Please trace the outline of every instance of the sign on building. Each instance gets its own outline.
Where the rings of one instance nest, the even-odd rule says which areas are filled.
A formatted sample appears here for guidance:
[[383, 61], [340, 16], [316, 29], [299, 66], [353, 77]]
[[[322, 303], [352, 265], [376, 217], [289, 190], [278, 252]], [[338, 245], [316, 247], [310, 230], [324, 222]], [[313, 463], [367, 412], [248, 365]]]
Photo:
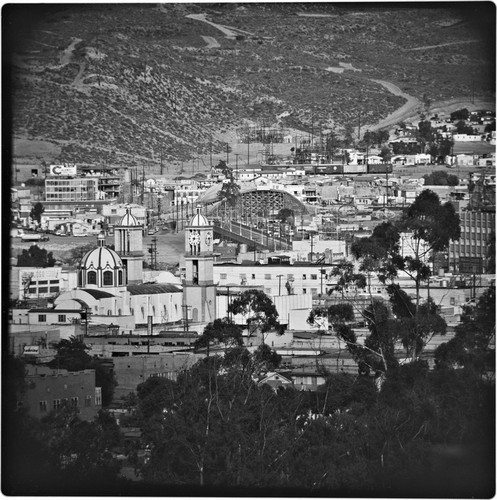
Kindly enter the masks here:
[[39, 346], [35, 345], [26, 345], [25, 347], [24, 345], [23, 354], [26, 355], [38, 355], [39, 353]]
[[64, 164], [54, 165], [50, 165], [50, 175], [59, 176], [75, 176], [77, 173], [77, 168], [75, 164], [70, 164], [66, 163]]

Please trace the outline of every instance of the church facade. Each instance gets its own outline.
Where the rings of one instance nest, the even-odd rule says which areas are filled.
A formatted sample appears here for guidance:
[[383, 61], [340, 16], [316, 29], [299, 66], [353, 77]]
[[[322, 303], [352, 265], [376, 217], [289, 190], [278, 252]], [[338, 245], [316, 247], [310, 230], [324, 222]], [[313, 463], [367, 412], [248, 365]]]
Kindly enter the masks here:
[[114, 250], [105, 245], [105, 237], [102, 232], [97, 239], [97, 247], [86, 254], [83, 258], [78, 269], [78, 287], [63, 293], [55, 300], [54, 309], [73, 309], [84, 310], [88, 315], [90, 322], [95, 324], [112, 325], [121, 334], [131, 334], [138, 328], [145, 328], [150, 324], [159, 327], [182, 322], [183, 316], [183, 293], [180, 286], [169, 284], [143, 283], [143, 227], [128, 209], [114, 230]]
[[90, 323], [112, 326], [121, 335], [134, 333], [138, 330], [153, 327], [153, 334], [168, 326], [184, 329], [202, 330], [204, 325], [216, 319], [216, 300], [217, 290], [214, 280], [213, 227], [201, 213], [199, 209], [186, 228], [185, 235], [185, 253], [186, 271], [185, 280], [182, 287], [176, 284], [143, 282], [143, 227], [127, 208], [126, 213], [115, 227], [114, 234], [114, 249], [107, 247], [104, 234], [98, 235], [96, 248], [88, 252], [83, 258], [78, 269], [78, 287], [60, 294], [55, 301], [54, 309], [86, 311]]

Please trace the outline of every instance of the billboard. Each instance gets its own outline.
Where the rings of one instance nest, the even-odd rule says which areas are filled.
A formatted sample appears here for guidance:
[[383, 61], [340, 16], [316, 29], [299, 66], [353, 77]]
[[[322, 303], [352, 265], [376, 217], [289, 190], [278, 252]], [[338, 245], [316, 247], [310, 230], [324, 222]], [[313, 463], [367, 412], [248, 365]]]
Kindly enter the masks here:
[[66, 164], [50, 165], [50, 175], [57, 176], [75, 176], [77, 173], [77, 168], [75, 164], [71, 164], [65, 163]]

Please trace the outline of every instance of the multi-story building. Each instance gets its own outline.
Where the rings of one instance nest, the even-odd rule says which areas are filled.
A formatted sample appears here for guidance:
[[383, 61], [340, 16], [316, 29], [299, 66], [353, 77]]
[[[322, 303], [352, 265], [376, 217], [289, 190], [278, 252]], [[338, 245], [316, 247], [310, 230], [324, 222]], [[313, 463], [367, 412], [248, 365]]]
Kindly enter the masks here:
[[102, 199], [98, 189], [99, 185], [97, 177], [88, 177], [54, 176], [45, 179], [45, 200], [49, 202], [63, 202], [92, 201]]
[[76, 287], [77, 283], [77, 275], [76, 270], [67, 268], [57, 267], [40, 268], [32, 267], [13, 267], [9, 275], [10, 283], [9, 290], [11, 299], [16, 299], [23, 300], [55, 297], [62, 291], [71, 289]]
[[97, 177], [98, 189], [103, 194], [106, 199], [113, 199], [118, 197], [122, 193], [123, 179], [123, 174], [119, 173], [118, 169], [114, 167], [100, 166], [82, 166], [77, 168], [83, 177]]
[[84, 420], [91, 420], [95, 417], [102, 406], [101, 388], [95, 386], [95, 370], [86, 370], [75, 372], [69, 372], [65, 370], [53, 370], [46, 367], [31, 365], [27, 365], [26, 389], [18, 401], [18, 406], [24, 407], [30, 415], [36, 418], [42, 418], [52, 411], [61, 409], [65, 406], [73, 407], [78, 410], [79, 417]]
[[490, 235], [495, 229], [495, 211], [474, 211], [469, 210], [460, 212], [461, 235], [458, 241], [451, 241], [449, 248], [449, 268], [456, 270], [461, 270], [461, 265], [465, 266], [469, 263], [474, 265], [474, 271], [480, 273], [486, 271], [488, 254], [488, 247], [490, 240]]
[[332, 266], [328, 264], [296, 263], [292, 265], [271, 264], [254, 266], [253, 264], [222, 264], [214, 265], [214, 280], [220, 287], [233, 286], [257, 287], [262, 285], [263, 290], [267, 295], [276, 296], [295, 294], [310, 294], [314, 296], [326, 293], [328, 278], [331, 274]]

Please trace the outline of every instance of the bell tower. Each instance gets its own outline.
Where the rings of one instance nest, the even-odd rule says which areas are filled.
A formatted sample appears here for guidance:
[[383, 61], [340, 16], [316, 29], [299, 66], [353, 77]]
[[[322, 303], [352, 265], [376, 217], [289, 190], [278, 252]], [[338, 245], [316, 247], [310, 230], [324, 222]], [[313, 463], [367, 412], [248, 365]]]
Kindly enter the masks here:
[[213, 280], [213, 264], [214, 260], [213, 249], [213, 228], [209, 221], [201, 214], [201, 209], [197, 206], [197, 213], [190, 221], [185, 230], [185, 264], [186, 270], [185, 275], [184, 294], [185, 315], [188, 314], [189, 321], [196, 322], [212, 322], [216, 317], [216, 296], [217, 288]]
[[143, 260], [144, 256], [143, 249], [143, 227], [131, 213], [130, 207], [126, 207], [126, 213], [115, 228], [114, 236], [115, 250], [121, 258], [126, 269], [129, 284], [137, 284], [143, 282]]

